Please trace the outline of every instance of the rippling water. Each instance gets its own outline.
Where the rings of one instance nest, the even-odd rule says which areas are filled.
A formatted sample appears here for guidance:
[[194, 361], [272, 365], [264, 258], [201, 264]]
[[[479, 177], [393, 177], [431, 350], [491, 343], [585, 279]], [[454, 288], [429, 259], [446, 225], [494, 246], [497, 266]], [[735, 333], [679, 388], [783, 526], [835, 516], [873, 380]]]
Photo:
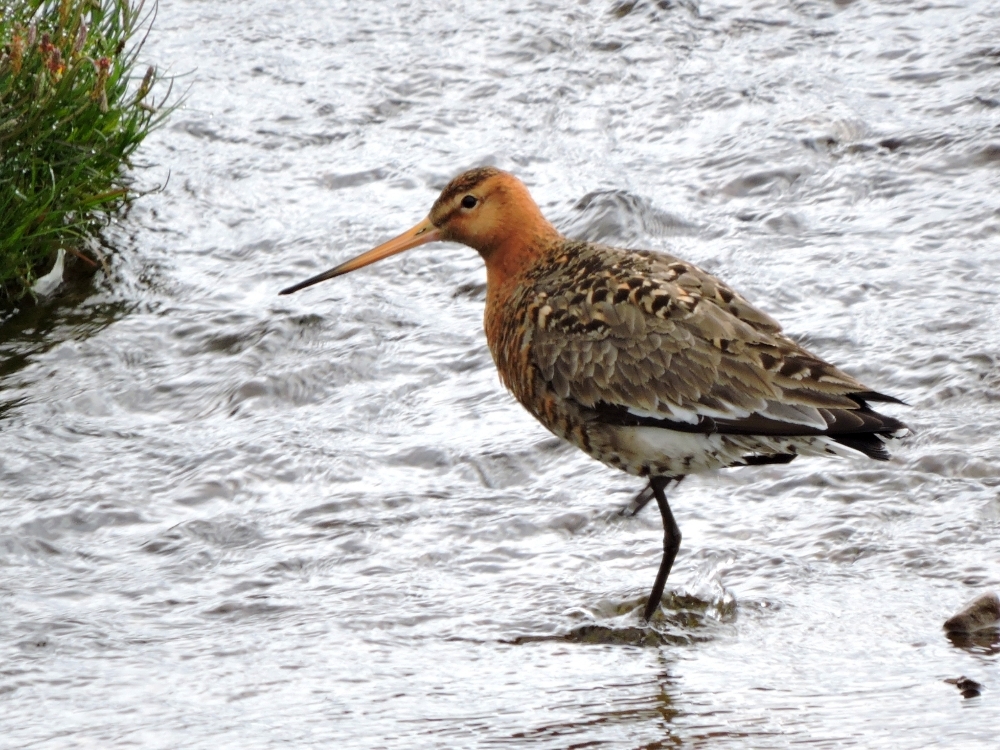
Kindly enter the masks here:
[[[290, 4], [258, 0], [241, 3], [163, 2], [146, 54], [190, 85], [188, 103], [143, 148], [148, 184], [169, 179], [106, 235], [117, 249], [113, 277], [4, 322], [0, 331], [0, 747], [790, 747], [993, 748], [1000, 719], [996, 635], [952, 644], [940, 624], [968, 598], [1000, 585], [1000, 9], [995, 2], [578, 2]], [[439, 188], [459, 170], [487, 162], [519, 173], [554, 222], [570, 235], [673, 251], [724, 277], [812, 349], [911, 407], [894, 410], [916, 430], [890, 463], [816, 459], [689, 479], [672, 500], [685, 539], [669, 585], [668, 617], [645, 629], [638, 616], [660, 557], [661, 530], [655, 510], [630, 520], [615, 514], [642, 485], [558, 444], [500, 388], [481, 330], [485, 275], [477, 255], [455, 245], [433, 245], [289, 298], [276, 291], [403, 230], [425, 215]], [[982, 696], [966, 700], [949, 680], [964, 675], [984, 684]]]

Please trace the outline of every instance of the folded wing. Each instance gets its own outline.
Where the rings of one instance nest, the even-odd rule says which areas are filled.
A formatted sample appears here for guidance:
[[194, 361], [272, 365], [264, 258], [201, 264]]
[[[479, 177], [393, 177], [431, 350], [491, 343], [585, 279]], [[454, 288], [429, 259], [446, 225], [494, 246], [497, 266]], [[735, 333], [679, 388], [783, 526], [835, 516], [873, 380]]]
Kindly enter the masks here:
[[796, 344], [782, 333], [778, 324], [716, 278], [693, 265], [667, 255], [622, 251], [580, 243], [568, 269], [550, 279], [539, 279], [533, 291], [530, 355], [542, 378], [558, 397], [572, 400], [591, 413], [592, 419], [609, 424], [654, 426], [677, 431], [770, 436], [826, 436], [877, 459], [889, 458], [880, 436], [890, 436], [906, 429], [900, 421], [873, 411], [868, 402], [899, 402], [872, 390]]

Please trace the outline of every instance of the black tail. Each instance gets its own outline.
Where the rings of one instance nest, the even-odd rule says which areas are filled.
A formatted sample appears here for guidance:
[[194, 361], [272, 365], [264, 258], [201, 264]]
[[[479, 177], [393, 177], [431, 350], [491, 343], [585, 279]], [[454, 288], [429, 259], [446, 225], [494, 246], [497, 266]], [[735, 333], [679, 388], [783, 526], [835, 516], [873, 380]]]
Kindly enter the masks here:
[[886, 433], [868, 433], [866, 434], [859, 434], [836, 436], [832, 438], [835, 442], [839, 443], [847, 447], [858, 451], [873, 459], [881, 461], [887, 461], [891, 458], [883, 442], [878, 435]]
[[869, 432], [864, 432], [831, 436], [836, 442], [858, 451], [875, 460], [886, 461], [890, 459], [890, 455], [887, 450], [883, 438], [889, 438], [904, 432], [909, 429], [902, 421], [876, 412], [868, 405], [867, 401], [901, 404], [905, 403], [899, 399], [872, 391], [851, 394], [850, 398], [858, 403], [861, 408], [858, 411], [866, 416], [869, 420], [874, 419], [881, 423], [879, 427]]

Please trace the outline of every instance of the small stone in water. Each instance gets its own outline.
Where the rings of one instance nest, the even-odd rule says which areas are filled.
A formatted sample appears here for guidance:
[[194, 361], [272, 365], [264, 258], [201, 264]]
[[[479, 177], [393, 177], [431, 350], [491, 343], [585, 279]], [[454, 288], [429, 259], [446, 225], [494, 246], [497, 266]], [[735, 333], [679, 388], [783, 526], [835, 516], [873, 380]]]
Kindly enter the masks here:
[[981, 696], [982, 685], [974, 680], [961, 675], [959, 678], [946, 679], [945, 683], [954, 684], [961, 691], [964, 698], [971, 698]]
[[1000, 625], [1000, 597], [995, 593], [991, 592], [977, 597], [944, 623], [944, 629], [950, 633], [969, 633]]

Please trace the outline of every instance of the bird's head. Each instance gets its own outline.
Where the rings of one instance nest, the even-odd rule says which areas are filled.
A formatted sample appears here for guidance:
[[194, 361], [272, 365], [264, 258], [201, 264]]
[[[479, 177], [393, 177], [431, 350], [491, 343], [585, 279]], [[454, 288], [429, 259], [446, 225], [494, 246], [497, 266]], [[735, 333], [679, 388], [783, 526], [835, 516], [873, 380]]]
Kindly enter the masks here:
[[492, 167], [482, 167], [465, 172], [452, 180], [443, 190], [426, 218], [411, 229], [381, 245], [316, 276], [283, 290], [279, 294], [289, 294], [322, 281], [340, 276], [401, 252], [435, 241], [454, 241], [476, 249], [485, 260], [491, 276], [498, 274], [506, 277], [530, 254], [539, 241], [559, 237], [558, 233], [542, 215], [524, 184], [514, 175]]

